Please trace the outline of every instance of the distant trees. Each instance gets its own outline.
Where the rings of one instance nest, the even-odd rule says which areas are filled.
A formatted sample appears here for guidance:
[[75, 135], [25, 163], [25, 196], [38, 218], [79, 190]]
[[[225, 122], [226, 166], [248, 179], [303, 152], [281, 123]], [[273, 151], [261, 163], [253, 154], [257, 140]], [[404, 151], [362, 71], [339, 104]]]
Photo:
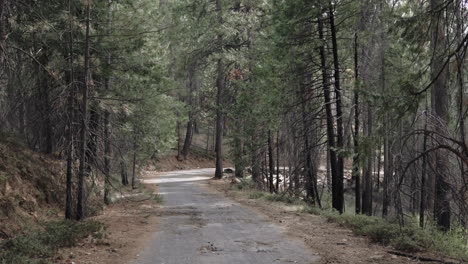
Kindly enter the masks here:
[[[445, 229], [455, 220], [448, 218], [450, 211], [456, 210], [458, 224], [466, 223], [466, 171], [464, 146], [466, 104], [461, 103], [464, 93], [460, 81], [466, 70], [463, 66], [466, 47], [466, 23], [447, 23], [460, 20], [467, 11], [460, 1], [434, 0], [425, 4], [415, 1], [309, 1], [295, 0], [291, 1], [272, 1], [200, 2], [192, 12], [186, 11], [194, 5], [184, 1], [175, 5], [181, 24], [195, 32], [190, 54], [198, 54], [204, 62], [198, 69], [203, 79], [200, 89], [200, 95], [211, 93], [199, 107], [200, 116], [215, 116], [216, 127], [223, 128], [223, 133], [217, 133], [217, 138], [227, 135], [231, 156], [239, 177], [244, 176], [244, 169], [250, 167], [253, 180], [258, 188], [274, 192], [283, 191], [292, 195], [300, 196], [320, 206], [330, 190], [332, 207], [341, 213], [353, 207], [355, 212], [369, 215], [396, 216], [403, 225], [407, 220], [407, 211], [415, 214], [419, 204], [422, 222], [429, 221], [425, 215], [430, 214], [437, 223]], [[221, 159], [218, 155], [216, 178], [221, 178]], [[437, 91], [438, 95], [427, 105], [426, 98]], [[450, 98], [445, 95], [458, 90], [457, 98]], [[350, 196], [356, 200], [352, 203], [344, 199]], [[458, 100], [458, 106], [448, 103], [452, 100]], [[200, 123], [213, 122], [201, 117]], [[448, 201], [448, 196], [457, 197], [456, 201]], [[326, 178], [325, 171], [330, 171], [330, 179]], [[442, 157], [453, 157], [453, 162]], [[185, 43], [177, 47], [190, 47]], [[178, 32], [185, 32], [181, 25]], [[188, 13], [190, 19], [184, 24]], [[455, 125], [453, 117], [459, 121]]]

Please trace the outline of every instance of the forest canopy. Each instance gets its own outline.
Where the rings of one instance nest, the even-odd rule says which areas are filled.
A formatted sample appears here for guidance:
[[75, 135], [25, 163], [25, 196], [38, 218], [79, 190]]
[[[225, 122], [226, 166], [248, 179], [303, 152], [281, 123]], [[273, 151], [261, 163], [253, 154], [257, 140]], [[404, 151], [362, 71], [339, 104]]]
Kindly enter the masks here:
[[299, 197], [314, 206], [397, 219], [402, 226], [416, 220], [422, 228], [433, 224], [444, 230], [468, 227], [468, 156], [466, 119], [468, 110], [466, 54], [468, 44], [467, 13], [468, 6], [464, 0], [317, 0], [313, 1], [297, 0], [140, 0], [26, 1], [0, 0], [0, 133], [12, 135], [32, 150], [52, 155], [66, 163], [64, 182], [68, 185], [64, 206], [66, 218], [80, 220], [86, 217], [86, 199], [93, 181], [104, 183], [103, 200], [107, 204], [116, 182], [136, 188], [139, 174], [147, 164], [174, 150], [179, 160], [189, 159], [192, 152], [204, 152], [215, 156], [216, 178], [222, 178], [225, 158], [233, 163], [236, 177], [250, 177], [257, 189]]

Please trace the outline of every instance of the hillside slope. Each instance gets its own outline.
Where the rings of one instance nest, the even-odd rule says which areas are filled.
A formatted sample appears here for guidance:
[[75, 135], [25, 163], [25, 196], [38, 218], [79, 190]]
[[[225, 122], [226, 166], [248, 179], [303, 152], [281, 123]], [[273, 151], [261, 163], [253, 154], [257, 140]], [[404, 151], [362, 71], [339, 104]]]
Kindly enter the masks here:
[[64, 200], [65, 189], [63, 175], [62, 162], [50, 156], [34, 152], [16, 143], [11, 139], [4, 137], [0, 142], [0, 238], [8, 238], [23, 227], [53, 215], [57, 215], [61, 207]]

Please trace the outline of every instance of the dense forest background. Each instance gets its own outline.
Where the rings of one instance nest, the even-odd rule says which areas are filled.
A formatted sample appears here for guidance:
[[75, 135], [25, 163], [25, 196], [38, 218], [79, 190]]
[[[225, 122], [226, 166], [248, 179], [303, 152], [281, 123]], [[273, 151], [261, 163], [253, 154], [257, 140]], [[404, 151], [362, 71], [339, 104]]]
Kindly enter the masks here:
[[464, 0], [341, 0], [337, 1], [271, 0], [166, 0], [22, 1], [0, 0], [0, 130], [3, 137], [13, 137], [32, 150], [53, 155], [66, 163], [63, 180], [66, 184], [65, 217], [79, 219], [86, 217], [87, 198], [92, 187], [101, 182], [103, 201], [109, 204], [109, 195], [121, 185], [137, 185], [138, 174], [148, 163], [175, 149], [180, 160], [187, 159], [193, 151], [216, 152], [216, 178], [223, 177], [223, 158], [232, 160], [237, 178], [251, 175], [256, 188], [301, 198], [319, 207], [395, 219], [402, 225], [417, 221], [421, 227], [436, 225], [443, 230], [466, 228], [468, 224], [468, 155], [466, 118], [468, 109], [466, 54], [468, 45], [467, 4]]

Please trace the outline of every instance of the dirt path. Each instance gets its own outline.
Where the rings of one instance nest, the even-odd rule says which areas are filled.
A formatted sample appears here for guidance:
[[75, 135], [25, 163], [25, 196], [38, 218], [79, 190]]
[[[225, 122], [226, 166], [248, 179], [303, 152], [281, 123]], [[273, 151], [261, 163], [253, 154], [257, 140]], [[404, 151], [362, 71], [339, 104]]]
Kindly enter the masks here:
[[144, 180], [148, 183], [157, 183], [160, 192], [164, 198], [164, 202], [158, 227], [153, 239], [148, 243], [138, 259], [129, 263], [138, 264], [197, 264], [224, 263], [228, 264], [249, 263], [267, 264], [278, 263], [300, 263], [305, 264], [318, 263], [319, 257], [306, 247], [303, 242], [286, 236], [284, 228], [268, 220], [264, 215], [260, 214], [225, 197], [222, 193], [211, 191], [207, 188], [209, 178], [215, 173], [213, 169], [193, 170], [162, 173], [157, 178]]
[[336, 224], [327, 222], [325, 219], [319, 216], [297, 212], [297, 208], [267, 201], [262, 200], [248, 199], [247, 195], [243, 195], [238, 191], [232, 190], [230, 180], [222, 180], [220, 181], [210, 181], [209, 185], [210, 189], [218, 191], [233, 200], [256, 211], [261, 214], [265, 215], [273, 222], [287, 230], [287, 235], [291, 237], [301, 239], [313, 252], [317, 252], [321, 258], [320, 263], [334, 263], [347, 264], [368, 263], [391, 264], [414, 263], [421, 263], [404, 257], [400, 257], [387, 253], [391, 249], [370, 242], [367, 238], [355, 236], [350, 230], [341, 227]]

